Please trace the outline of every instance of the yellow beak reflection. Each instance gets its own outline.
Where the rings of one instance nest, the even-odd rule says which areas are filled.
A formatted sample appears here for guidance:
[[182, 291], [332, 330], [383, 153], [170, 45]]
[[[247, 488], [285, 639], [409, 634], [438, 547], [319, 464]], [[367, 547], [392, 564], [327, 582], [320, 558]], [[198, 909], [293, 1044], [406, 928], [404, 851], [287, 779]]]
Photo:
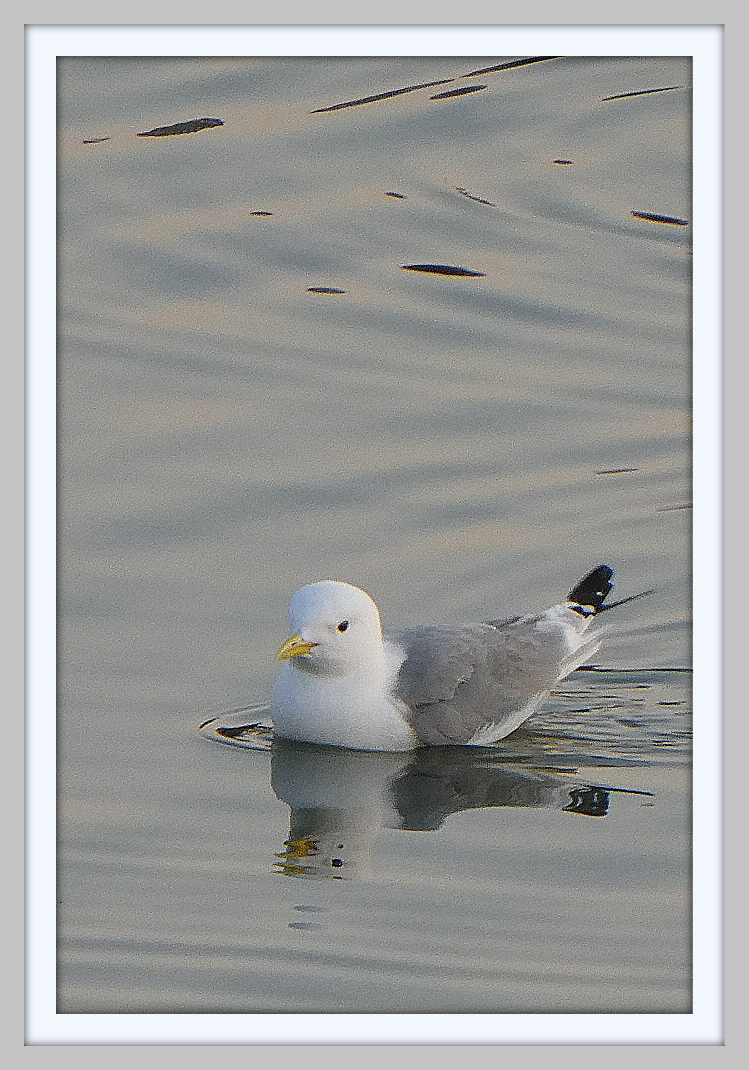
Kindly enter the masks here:
[[294, 657], [308, 654], [312, 648], [319, 644], [306, 641], [297, 633], [288, 638], [278, 650], [276, 660], [281, 661], [288, 660]]

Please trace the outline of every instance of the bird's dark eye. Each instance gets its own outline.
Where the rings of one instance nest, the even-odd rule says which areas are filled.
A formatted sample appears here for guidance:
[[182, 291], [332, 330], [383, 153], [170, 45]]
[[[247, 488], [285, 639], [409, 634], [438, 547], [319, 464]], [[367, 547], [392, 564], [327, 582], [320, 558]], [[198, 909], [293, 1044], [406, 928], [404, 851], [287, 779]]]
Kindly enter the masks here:
[[349, 625], [349, 620], [343, 620], [338, 624], [337, 629], [340, 632], [344, 632], [348, 629]]

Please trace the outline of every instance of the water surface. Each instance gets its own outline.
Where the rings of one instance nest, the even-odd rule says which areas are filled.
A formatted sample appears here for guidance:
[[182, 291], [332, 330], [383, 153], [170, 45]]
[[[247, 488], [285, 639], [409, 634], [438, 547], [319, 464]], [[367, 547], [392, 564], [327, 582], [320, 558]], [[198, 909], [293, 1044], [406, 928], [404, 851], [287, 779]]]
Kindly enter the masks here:
[[[678, 58], [563, 58], [480, 73], [481, 91], [432, 99], [475, 82], [464, 77], [518, 57], [449, 58], [219, 59], [66, 58], [60, 62], [60, 752], [59, 1010], [64, 1013], [341, 1012], [689, 1013], [690, 1007], [689, 765], [690, 679], [689, 657], [690, 64]], [[375, 596], [388, 625], [495, 618], [554, 604], [597, 562], [616, 567], [618, 598], [652, 587], [656, 593], [615, 610], [594, 670], [574, 674], [524, 728], [495, 748], [386, 756], [272, 745], [266, 732], [216, 733], [265, 719], [288, 598], [301, 584], [325, 577], [355, 582]], [[224, 124], [144, 139], [137, 134], [211, 116]], [[441, 265], [476, 272], [468, 276], [403, 270], [405, 265]], [[327, 112], [319, 109], [383, 94], [381, 99]]]

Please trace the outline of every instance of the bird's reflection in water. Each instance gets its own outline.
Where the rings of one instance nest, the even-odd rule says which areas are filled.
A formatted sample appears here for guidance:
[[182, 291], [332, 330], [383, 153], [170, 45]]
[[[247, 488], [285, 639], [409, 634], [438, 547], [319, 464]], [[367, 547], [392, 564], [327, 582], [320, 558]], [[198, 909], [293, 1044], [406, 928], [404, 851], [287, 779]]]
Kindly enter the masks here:
[[414, 761], [413, 753], [375, 753], [277, 740], [272, 744], [271, 785], [277, 797], [291, 807], [289, 837], [275, 867], [279, 873], [289, 876], [342, 878], [356, 873], [362, 875], [369, 871], [373, 845], [381, 827], [397, 827], [392, 791], [392, 785]]
[[621, 789], [592, 785], [552, 772], [507, 765], [486, 749], [458, 747], [425, 748], [404, 754], [363, 752], [277, 740], [272, 745], [271, 784], [277, 797], [291, 808], [289, 837], [275, 864], [276, 871], [286, 876], [342, 879], [371, 872], [374, 843], [381, 827], [415, 831], [437, 831], [449, 815], [469, 809], [495, 807], [530, 807], [555, 809], [598, 818], [608, 812], [610, 793]]

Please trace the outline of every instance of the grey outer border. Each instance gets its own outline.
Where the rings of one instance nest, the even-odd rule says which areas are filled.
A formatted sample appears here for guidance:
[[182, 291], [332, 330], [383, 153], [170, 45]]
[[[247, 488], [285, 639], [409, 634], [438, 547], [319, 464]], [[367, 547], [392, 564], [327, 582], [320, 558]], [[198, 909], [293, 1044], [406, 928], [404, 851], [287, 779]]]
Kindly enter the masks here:
[[[747, 16], [738, 4], [658, 0], [630, 3], [625, 12], [614, 8], [612, 14], [629, 16], [626, 22], [587, 0], [570, 0], [563, 9], [547, 0], [537, 0], [522, 6], [522, 20], [487, 0], [466, 0], [458, 7], [434, 0], [427, 5], [409, 0], [381, 0], [372, 19], [367, 8], [356, 12], [349, 3], [327, 1], [322, 7], [287, 0], [281, 15], [269, 19], [267, 6], [227, 0], [214, 0], [207, 20], [205, 7], [183, 0], [179, 5], [161, 0], [134, 0], [125, 7], [104, 10], [90, 0], [72, 0], [63, 8], [51, 1], [23, 4], [6, 15], [5, 61], [2, 70], [11, 133], [22, 128], [13, 115], [14, 103], [22, 93], [24, 25], [238, 25], [669, 25], [724, 25], [725, 33], [726, 125], [737, 124], [746, 89], [742, 95], [739, 80], [744, 68], [740, 55], [747, 39]], [[388, 1045], [388, 1053], [366, 1052], [367, 1045], [273, 1045], [252, 1045], [272, 1066], [287, 1058], [316, 1057], [337, 1065], [352, 1058], [367, 1064], [384, 1054], [387, 1059], [405, 1056], [411, 1064], [421, 1047], [430, 1063], [452, 1057], [453, 1047], [470, 1047], [470, 1059], [481, 1064], [497, 1058], [492, 1045]], [[724, 372], [728, 387], [724, 417], [726, 486], [742, 487], [737, 411], [745, 395], [735, 367], [726, 362]], [[583, 1039], [580, 1044], [552, 1045], [554, 1062], [570, 1063], [651, 1058], [660, 1066], [667, 1055], [666, 1047], [639, 1045], [636, 1053], [610, 1045], [586, 1045]], [[23, 368], [20, 359], [7, 360], [2, 427], [8, 456], [18, 456], [23, 431]], [[717, 1048], [731, 1047], [733, 1055], [747, 1049], [738, 1014], [743, 988], [738, 967], [743, 946], [738, 928], [732, 929], [726, 962], [735, 984], [726, 983], [725, 1013], [729, 1022], [729, 1034]], [[16, 313], [12, 320], [13, 339], [23, 335], [22, 309], [23, 281], [16, 265], [23, 255], [23, 223], [19, 212], [6, 212], [6, 247], [17, 251], [13, 271], [5, 276], [5, 290]], [[735, 694], [743, 649], [742, 623], [734, 618], [743, 589], [726, 598], [726, 640], [727, 694]], [[16, 1028], [4, 1032], [3, 1046], [11, 1056], [20, 1048], [17, 1023], [23, 1022], [21, 968], [13, 971], [14, 983], [6, 986], [8, 1019]], [[740, 574], [736, 568], [743, 494], [726, 495], [729, 524], [724, 525], [725, 554], [734, 567], [727, 575]], [[23, 690], [21, 629], [15, 626], [6, 634], [4, 647], [11, 654], [13, 711], [20, 709]], [[22, 893], [16, 891], [3, 913], [11, 922], [5, 943], [19, 956], [4, 956], [6, 963], [22, 963], [23, 939], [16, 921], [22, 911]], [[54, 1059], [99, 1057], [103, 1054], [85, 1045], [24, 1047], [23, 1059], [53, 1049]], [[737, 202], [730, 194], [741, 179], [738, 139], [727, 143], [725, 175], [727, 206]], [[12, 466], [5, 494], [11, 505], [6, 515], [22, 516], [23, 480], [18, 466]], [[21, 169], [4, 168], [6, 204], [12, 206], [23, 199]], [[18, 525], [3, 525], [7, 561], [22, 560], [24, 547]], [[14, 816], [22, 789], [20, 768], [7, 771], [9, 799], [5, 812]], [[727, 252], [735, 259], [745, 220], [737, 206], [727, 238]], [[716, 1047], [676, 1046], [673, 1057], [684, 1063], [712, 1055]], [[501, 1045], [524, 1059], [546, 1057], [545, 1046]], [[6, 580], [20, 611], [23, 591], [20, 570], [12, 567]], [[727, 273], [724, 292], [726, 299], [744, 282], [741, 273]], [[738, 727], [730, 724], [730, 755], [743, 754]], [[164, 1058], [158, 1045], [139, 1045], [138, 1058]], [[180, 1046], [180, 1059], [204, 1059], [200, 1046]], [[741, 850], [727, 857], [727, 872], [738, 878]], [[735, 925], [739, 911], [731, 901], [728, 885], [727, 920]], [[22, 857], [22, 839], [18, 822], [8, 821], [5, 829], [13, 829]], [[732, 832], [731, 814], [740, 814], [739, 802], [725, 808]], [[116, 1055], [115, 1046], [107, 1046], [106, 1059], [130, 1058]], [[237, 1059], [227, 1053], [243, 1045], [213, 1046]], [[22, 151], [5, 156], [7, 161], [23, 159]], [[18, 34], [13, 33], [18, 17], [21, 22]]]

